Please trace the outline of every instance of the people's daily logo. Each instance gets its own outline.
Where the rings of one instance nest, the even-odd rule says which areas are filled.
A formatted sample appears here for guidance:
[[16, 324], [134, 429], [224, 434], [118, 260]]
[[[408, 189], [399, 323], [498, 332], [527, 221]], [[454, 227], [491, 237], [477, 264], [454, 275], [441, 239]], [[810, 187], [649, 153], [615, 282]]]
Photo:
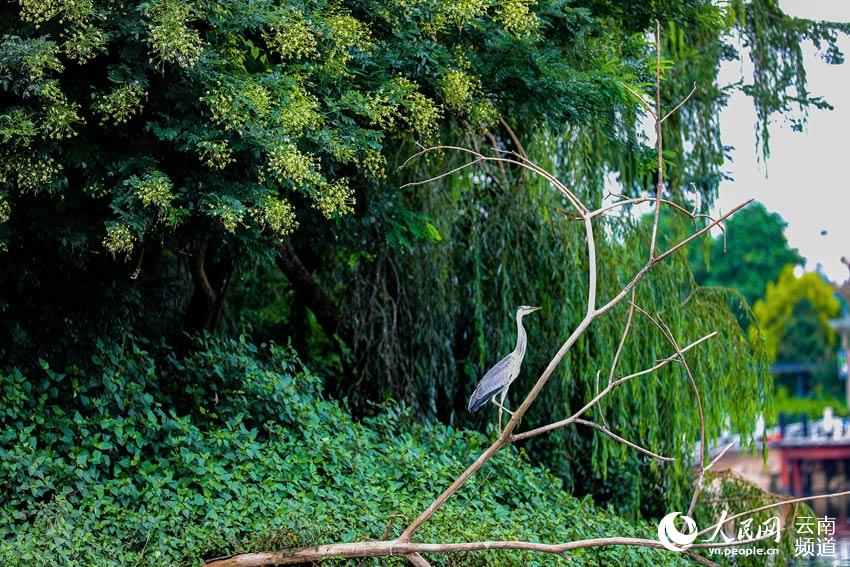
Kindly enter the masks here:
[[[659, 540], [665, 549], [676, 552], [682, 551], [682, 546], [688, 545], [694, 542], [697, 536], [698, 531], [695, 521], [691, 518], [687, 516], [683, 516], [680, 512], [673, 512], [668, 514], [659, 522], [658, 529], [658, 536]], [[679, 531], [675, 526], [676, 518], [681, 516], [684, 527], [684, 532]]]

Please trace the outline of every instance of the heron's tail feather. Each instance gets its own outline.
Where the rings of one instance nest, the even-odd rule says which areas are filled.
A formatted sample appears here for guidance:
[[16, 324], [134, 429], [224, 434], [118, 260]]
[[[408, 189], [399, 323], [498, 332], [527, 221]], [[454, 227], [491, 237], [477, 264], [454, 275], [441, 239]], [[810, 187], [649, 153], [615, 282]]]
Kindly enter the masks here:
[[476, 412], [487, 403], [496, 395], [498, 394], [501, 389], [500, 387], [490, 391], [483, 391], [484, 389], [479, 386], [473, 393], [468, 404], [468, 410], [472, 413]]
[[489, 399], [477, 399], [471, 398], [468, 406], [468, 410], [472, 413], [475, 413], [489, 401]]

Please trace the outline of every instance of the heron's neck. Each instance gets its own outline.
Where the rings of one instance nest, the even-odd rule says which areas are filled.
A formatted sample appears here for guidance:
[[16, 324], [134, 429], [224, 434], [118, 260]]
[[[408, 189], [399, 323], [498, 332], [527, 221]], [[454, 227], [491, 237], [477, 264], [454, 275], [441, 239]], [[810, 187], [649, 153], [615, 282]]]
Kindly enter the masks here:
[[515, 352], [521, 357], [524, 356], [527, 342], [526, 337], [526, 332], [523, 326], [522, 321], [522, 315], [518, 313], [516, 317], [517, 329], [517, 343], [515, 348]]

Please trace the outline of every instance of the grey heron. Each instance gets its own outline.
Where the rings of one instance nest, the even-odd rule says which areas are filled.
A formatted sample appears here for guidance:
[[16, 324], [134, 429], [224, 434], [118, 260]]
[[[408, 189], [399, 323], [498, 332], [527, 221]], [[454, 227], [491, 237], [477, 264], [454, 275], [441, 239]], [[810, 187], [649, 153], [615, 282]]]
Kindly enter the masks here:
[[[469, 401], [468, 410], [474, 413], [490, 401], [499, 407], [499, 427], [501, 431], [502, 415], [502, 410], [506, 411], [513, 416], [513, 412], [504, 407], [504, 402], [511, 384], [518, 376], [526, 352], [527, 342], [527, 336], [522, 323], [522, 317], [540, 309], [540, 307], [520, 306], [516, 311], [517, 341], [515, 349], [501, 360], [489, 370], [478, 384]], [[500, 395], [500, 400], [495, 398]]]

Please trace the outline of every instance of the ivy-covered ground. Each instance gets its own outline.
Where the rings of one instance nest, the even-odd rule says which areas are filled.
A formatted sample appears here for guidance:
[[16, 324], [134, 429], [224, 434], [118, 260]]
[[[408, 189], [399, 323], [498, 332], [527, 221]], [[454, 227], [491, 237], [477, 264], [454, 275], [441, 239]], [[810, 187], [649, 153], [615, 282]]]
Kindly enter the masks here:
[[[356, 423], [338, 403], [320, 397], [320, 379], [306, 371], [288, 349], [272, 346], [257, 347], [244, 341], [210, 341], [191, 356], [180, 358], [167, 349], [130, 342], [120, 347], [100, 345], [88, 368], [51, 369], [47, 364], [28, 372], [8, 368], [0, 378], [0, 535], [0, 565], [194, 565], [204, 559], [240, 551], [291, 547], [295, 545], [380, 538], [393, 514], [411, 518], [486, 445], [485, 436], [440, 425], [418, 425], [399, 407], [381, 408], [378, 416]], [[521, 539], [552, 542], [606, 535], [652, 536], [651, 524], [633, 524], [563, 492], [557, 479], [533, 465], [517, 450], [504, 451], [419, 533], [423, 541], [466, 541], [478, 539]], [[658, 551], [625, 548], [575, 552], [569, 561], [550, 556], [502, 552], [431, 558], [437, 565], [673, 564], [681, 559]], [[397, 534], [405, 522], [400, 518], [391, 530]]]

